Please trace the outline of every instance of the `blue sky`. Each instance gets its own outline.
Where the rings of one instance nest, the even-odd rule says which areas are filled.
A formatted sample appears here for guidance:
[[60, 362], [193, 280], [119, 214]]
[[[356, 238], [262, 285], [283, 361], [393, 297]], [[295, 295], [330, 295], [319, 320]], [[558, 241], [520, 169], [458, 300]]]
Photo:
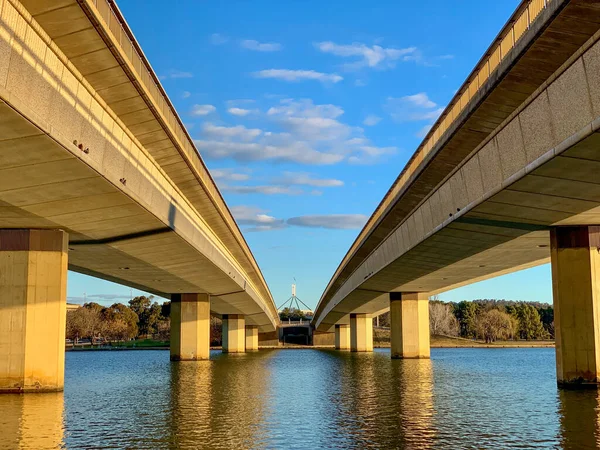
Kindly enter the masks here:
[[[176, 1], [165, 7], [163, 1], [120, 0], [120, 8], [182, 118], [243, 231], [278, 305], [290, 297], [290, 285], [296, 277], [299, 297], [313, 307], [339, 263], [361, 228], [421, 141], [423, 135], [454, 94], [517, 5], [519, 1], [485, 2], [476, 1], [378, 2], [340, 1]], [[506, 298], [552, 302], [549, 266], [545, 266], [443, 293], [441, 299]], [[129, 288], [70, 273], [68, 293], [72, 301], [81, 301], [85, 291], [88, 299], [107, 303], [129, 299]]]

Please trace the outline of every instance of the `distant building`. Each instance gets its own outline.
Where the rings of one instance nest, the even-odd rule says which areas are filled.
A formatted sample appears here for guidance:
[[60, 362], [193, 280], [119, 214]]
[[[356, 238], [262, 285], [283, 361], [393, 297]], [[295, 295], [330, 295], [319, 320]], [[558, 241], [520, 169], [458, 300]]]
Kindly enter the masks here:
[[67, 312], [75, 310], [81, 308], [82, 305], [78, 304], [68, 303], [67, 302], [66, 309]]

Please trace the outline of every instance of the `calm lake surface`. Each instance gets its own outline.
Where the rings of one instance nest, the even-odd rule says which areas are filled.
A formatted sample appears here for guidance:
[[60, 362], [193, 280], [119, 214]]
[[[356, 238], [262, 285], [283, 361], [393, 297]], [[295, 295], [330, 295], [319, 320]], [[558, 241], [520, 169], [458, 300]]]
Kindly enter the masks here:
[[0, 449], [93, 448], [161, 449], [196, 448], [280, 448], [284, 449], [359, 448], [595, 448], [599, 442], [599, 394], [595, 391], [559, 391], [556, 386], [553, 349], [432, 349], [432, 360], [389, 360], [389, 349], [363, 354], [309, 349], [303, 350], [268, 350], [242, 355], [225, 355], [214, 351], [211, 361], [170, 363], [168, 351], [67, 352], [65, 394], [0, 395]]

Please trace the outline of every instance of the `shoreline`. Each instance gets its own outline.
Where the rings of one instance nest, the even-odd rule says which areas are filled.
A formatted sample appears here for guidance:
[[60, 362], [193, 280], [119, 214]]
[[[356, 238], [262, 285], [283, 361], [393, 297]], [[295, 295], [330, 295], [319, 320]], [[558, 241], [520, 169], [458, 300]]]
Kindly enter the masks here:
[[[455, 348], [485, 348], [489, 349], [494, 348], [555, 348], [554, 342], [542, 341], [523, 343], [504, 342], [488, 344], [475, 342], [457, 344], [453, 343], [432, 343], [429, 348], [446, 348], [450, 349]], [[64, 350], [67, 352], [82, 352], [105, 351], [123, 351], [158, 350], [169, 350], [169, 347], [93, 347], [75, 348], [69, 347]], [[330, 349], [335, 349], [334, 345], [327, 345], [305, 346], [298, 345], [296, 346], [259, 346], [259, 350], [283, 350]], [[390, 343], [376, 343], [372, 348], [390, 348]], [[210, 347], [210, 350], [221, 350], [220, 346], [216, 347]]]

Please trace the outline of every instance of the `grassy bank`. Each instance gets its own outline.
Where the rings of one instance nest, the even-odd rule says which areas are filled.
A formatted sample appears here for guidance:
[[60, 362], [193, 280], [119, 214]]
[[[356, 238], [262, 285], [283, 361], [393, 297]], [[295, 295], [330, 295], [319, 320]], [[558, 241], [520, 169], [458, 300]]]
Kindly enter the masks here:
[[[523, 340], [497, 341], [493, 343], [485, 343], [484, 341], [467, 339], [458, 337], [442, 336], [431, 336], [430, 344], [431, 348], [504, 348], [514, 348], [521, 347], [525, 348], [538, 347], [554, 347], [554, 340], [549, 340], [527, 341]], [[374, 328], [373, 333], [374, 347], [390, 347], [390, 329]]]
[[70, 345], [66, 346], [66, 350], [71, 351], [103, 350], [108, 350], [115, 349], [119, 350], [148, 349], [158, 349], [169, 348], [169, 341], [165, 341], [149, 339], [140, 339], [140, 340], [117, 342], [108, 344], [91, 346], [93, 345], [78, 345], [74, 347]]

